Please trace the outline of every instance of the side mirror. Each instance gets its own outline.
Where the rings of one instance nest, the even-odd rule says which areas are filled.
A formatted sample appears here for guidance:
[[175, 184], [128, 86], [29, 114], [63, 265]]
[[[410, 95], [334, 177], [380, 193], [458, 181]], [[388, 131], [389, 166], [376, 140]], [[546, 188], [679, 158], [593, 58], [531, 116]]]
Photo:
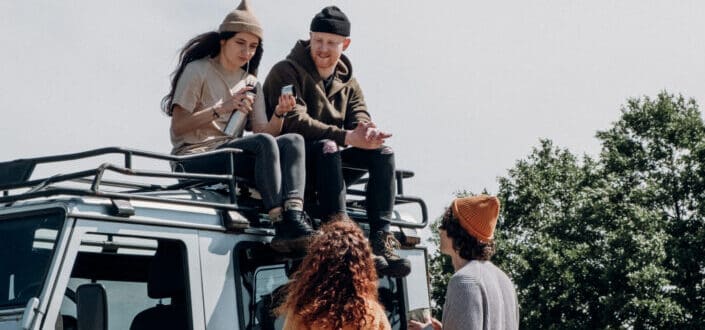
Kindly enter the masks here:
[[79, 286], [76, 291], [76, 302], [78, 330], [104, 330], [108, 329], [108, 323], [107, 300], [106, 292], [102, 284], [90, 283], [92, 284], [84, 284]]

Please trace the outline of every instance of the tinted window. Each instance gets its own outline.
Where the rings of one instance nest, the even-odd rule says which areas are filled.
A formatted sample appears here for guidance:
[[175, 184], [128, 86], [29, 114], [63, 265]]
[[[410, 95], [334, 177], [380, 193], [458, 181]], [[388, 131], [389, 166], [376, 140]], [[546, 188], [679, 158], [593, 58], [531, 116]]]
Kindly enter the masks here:
[[37, 212], [20, 215], [0, 216], [0, 308], [7, 308], [24, 306], [30, 298], [39, 296], [43, 287], [54, 253], [59, 233], [65, 218], [63, 211], [54, 210], [50, 213]]

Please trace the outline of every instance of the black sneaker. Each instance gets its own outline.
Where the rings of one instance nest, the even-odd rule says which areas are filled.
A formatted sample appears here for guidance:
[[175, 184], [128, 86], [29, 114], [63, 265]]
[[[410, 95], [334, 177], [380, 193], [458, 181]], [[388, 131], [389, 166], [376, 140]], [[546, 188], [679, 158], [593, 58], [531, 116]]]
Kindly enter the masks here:
[[310, 225], [306, 222], [304, 211], [288, 210], [284, 211], [282, 220], [274, 223], [275, 235], [271, 242], [272, 249], [280, 253], [298, 253], [305, 252], [308, 246], [310, 239], [314, 233]]
[[383, 231], [377, 231], [370, 234], [370, 244], [375, 255], [375, 265], [379, 275], [384, 275], [392, 277], [405, 277], [411, 272], [411, 266], [409, 260], [400, 257], [393, 251], [401, 246], [392, 233]]
[[376, 255], [373, 255], [373, 259], [376, 271], [381, 276], [387, 273], [388, 267], [389, 265], [384, 257]]

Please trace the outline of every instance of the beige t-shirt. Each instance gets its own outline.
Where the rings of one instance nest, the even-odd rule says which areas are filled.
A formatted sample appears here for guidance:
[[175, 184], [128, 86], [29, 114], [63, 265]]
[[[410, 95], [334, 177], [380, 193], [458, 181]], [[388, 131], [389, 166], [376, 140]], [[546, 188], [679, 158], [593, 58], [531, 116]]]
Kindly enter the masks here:
[[[255, 130], [268, 124], [261, 86], [256, 77], [240, 69], [234, 72], [227, 72], [217, 60], [209, 58], [203, 58], [187, 64], [176, 86], [172, 104], [177, 105], [192, 113], [208, 108], [228, 100], [239, 90], [245, 87], [248, 81], [256, 84], [256, 93], [254, 109], [248, 116], [251, 125]], [[222, 116], [218, 118], [214, 117], [210, 123], [190, 132], [178, 135], [171, 128], [172, 154], [189, 154], [211, 150], [233, 138], [222, 133], [230, 116]]]

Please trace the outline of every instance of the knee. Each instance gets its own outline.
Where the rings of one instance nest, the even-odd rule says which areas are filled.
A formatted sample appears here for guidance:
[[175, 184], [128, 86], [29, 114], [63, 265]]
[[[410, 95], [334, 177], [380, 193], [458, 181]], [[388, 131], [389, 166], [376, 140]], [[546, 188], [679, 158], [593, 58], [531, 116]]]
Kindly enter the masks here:
[[277, 143], [274, 137], [268, 134], [255, 134], [254, 138], [258, 146], [258, 149], [262, 152], [278, 154], [278, 150]]
[[388, 146], [383, 146], [373, 151], [375, 155], [374, 159], [376, 163], [381, 165], [394, 171], [395, 167], [395, 161], [394, 152], [392, 148]]
[[386, 157], [390, 158], [394, 158], [394, 152], [392, 148], [388, 146], [384, 146], [384, 145], [378, 149], [378, 152]]
[[333, 154], [338, 153], [339, 149], [337, 144], [336, 142], [332, 140], [327, 139], [325, 140], [321, 140], [320, 143], [319, 147], [321, 148], [320, 152], [324, 155]]
[[264, 134], [260, 133], [262, 134], [257, 134], [253, 135], [253, 136], [259, 145], [264, 146], [271, 146], [276, 145], [276, 141], [274, 137], [269, 134]]
[[305, 143], [303, 137], [299, 134], [295, 134], [291, 133], [289, 134], [285, 134], [280, 136], [276, 139], [278, 143], [282, 149], [294, 149], [303, 151]]

